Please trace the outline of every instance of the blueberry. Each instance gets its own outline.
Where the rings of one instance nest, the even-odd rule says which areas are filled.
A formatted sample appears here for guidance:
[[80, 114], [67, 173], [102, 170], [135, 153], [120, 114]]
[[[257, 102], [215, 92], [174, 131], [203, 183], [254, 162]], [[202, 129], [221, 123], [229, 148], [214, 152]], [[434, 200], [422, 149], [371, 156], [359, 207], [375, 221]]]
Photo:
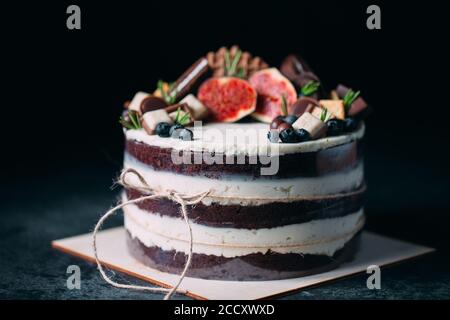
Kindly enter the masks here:
[[343, 132], [344, 128], [344, 121], [339, 119], [331, 119], [326, 122], [327, 126], [327, 135], [330, 136], [335, 136], [339, 135]]
[[169, 131], [169, 133], [170, 137], [174, 138], [178, 138], [178, 132], [179, 130], [184, 128], [184, 126], [180, 124], [174, 124], [176, 125], [172, 125]]
[[289, 115], [285, 117], [284, 120], [287, 123], [292, 125], [296, 120], [297, 122], [298, 117], [295, 115]]
[[308, 141], [311, 139], [311, 135], [310, 134], [307, 130], [303, 129], [299, 129], [295, 131], [299, 139], [299, 142], [303, 142]]
[[267, 136], [269, 141], [273, 143], [277, 143], [279, 140], [279, 132], [276, 130], [272, 129], [268, 132]]
[[355, 130], [358, 126], [358, 122], [355, 118], [349, 117], [344, 120], [344, 129], [346, 132], [350, 132]]
[[179, 129], [174, 133], [178, 133], [178, 137], [180, 140], [187, 141], [192, 141], [193, 139], [193, 132], [191, 130], [184, 128], [180, 129]]
[[296, 132], [293, 128], [289, 128], [282, 130], [280, 133], [280, 139], [285, 143], [295, 143], [299, 142], [299, 137]]
[[161, 122], [157, 124], [156, 129], [156, 133], [161, 137], [169, 137], [170, 135], [170, 130], [171, 126], [169, 123], [165, 122]]

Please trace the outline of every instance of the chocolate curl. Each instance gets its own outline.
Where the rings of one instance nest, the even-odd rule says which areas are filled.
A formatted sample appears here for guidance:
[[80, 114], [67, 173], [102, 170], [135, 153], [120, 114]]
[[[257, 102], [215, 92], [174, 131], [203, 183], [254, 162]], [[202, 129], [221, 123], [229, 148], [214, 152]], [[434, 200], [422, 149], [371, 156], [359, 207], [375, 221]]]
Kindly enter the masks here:
[[191, 89], [198, 79], [207, 72], [209, 68], [208, 64], [208, 60], [203, 57], [198, 60], [181, 75], [177, 80], [172, 90], [169, 94], [178, 98], [185, 96]]

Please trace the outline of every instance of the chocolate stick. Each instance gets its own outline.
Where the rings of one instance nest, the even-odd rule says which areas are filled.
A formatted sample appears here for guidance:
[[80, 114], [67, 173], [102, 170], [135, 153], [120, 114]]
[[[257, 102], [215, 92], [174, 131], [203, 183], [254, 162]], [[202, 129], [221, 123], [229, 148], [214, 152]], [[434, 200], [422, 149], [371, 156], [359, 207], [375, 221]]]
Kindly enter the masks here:
[[196, 81], [205, 73], [206, 73], [209, 67], [208, 65], [208, 61], [204, 56], [198, 60], [179, 77], [176, 82], [172, 90], [169, 94], [171, 96], [181, 97], [187, 94]]

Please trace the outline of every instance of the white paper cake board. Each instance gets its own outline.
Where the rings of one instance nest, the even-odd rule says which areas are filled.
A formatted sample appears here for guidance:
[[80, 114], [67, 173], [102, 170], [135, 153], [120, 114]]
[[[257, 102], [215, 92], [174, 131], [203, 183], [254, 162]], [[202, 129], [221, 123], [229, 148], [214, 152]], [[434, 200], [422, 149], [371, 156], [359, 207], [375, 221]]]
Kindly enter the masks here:
[[[202, 280], [186, 277], [179, 288], [189, 291], [187, 295], [197, 299], [260, 299], [282, 294], [292, 291], [361, 272], [365, 272], [368, 266], [373, 265], [382, 266], [418, 256], [430, 252], [434, 249], [397, 240], [366, 231], [362, 233], [360, 249], [352, 262], [343, 264], [335, 270], [315, 275], [298, 278], [272, 281], [247, 281], [243, 282], [235, 281]], [[136, 277], [164, 287], [171, 287], [178, 280], [178, 276], [160, 272], [143, 265], [130, 256], [126, 247], [125, 232], [123, 226], [99, 232], [97, 236], [99, 257], [103, 264], [110, 268]], [[89, 261], [94, 261], [91, 233], [53, 241], [52, 246], [57, 249], [69, 254], [77, 256]]]

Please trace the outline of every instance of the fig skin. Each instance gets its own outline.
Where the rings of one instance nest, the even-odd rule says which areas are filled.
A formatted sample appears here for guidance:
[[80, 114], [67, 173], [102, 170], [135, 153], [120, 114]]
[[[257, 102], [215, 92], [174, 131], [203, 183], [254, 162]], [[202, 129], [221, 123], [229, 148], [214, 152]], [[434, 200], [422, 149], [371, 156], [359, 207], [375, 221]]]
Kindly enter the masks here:
[[270, 123], [275, 118], [281, 114], [282, 95], [284, 95], [286, 99], [288, 107], [294, 103], [297, 99], [297, 93], [292, 83], [275, 68], [268, 68], [254, 73], [249, 79], [250, 84], [253, 86], [258, 94], [258, 100], [255, 112], [251, 116], [262, 122]]

